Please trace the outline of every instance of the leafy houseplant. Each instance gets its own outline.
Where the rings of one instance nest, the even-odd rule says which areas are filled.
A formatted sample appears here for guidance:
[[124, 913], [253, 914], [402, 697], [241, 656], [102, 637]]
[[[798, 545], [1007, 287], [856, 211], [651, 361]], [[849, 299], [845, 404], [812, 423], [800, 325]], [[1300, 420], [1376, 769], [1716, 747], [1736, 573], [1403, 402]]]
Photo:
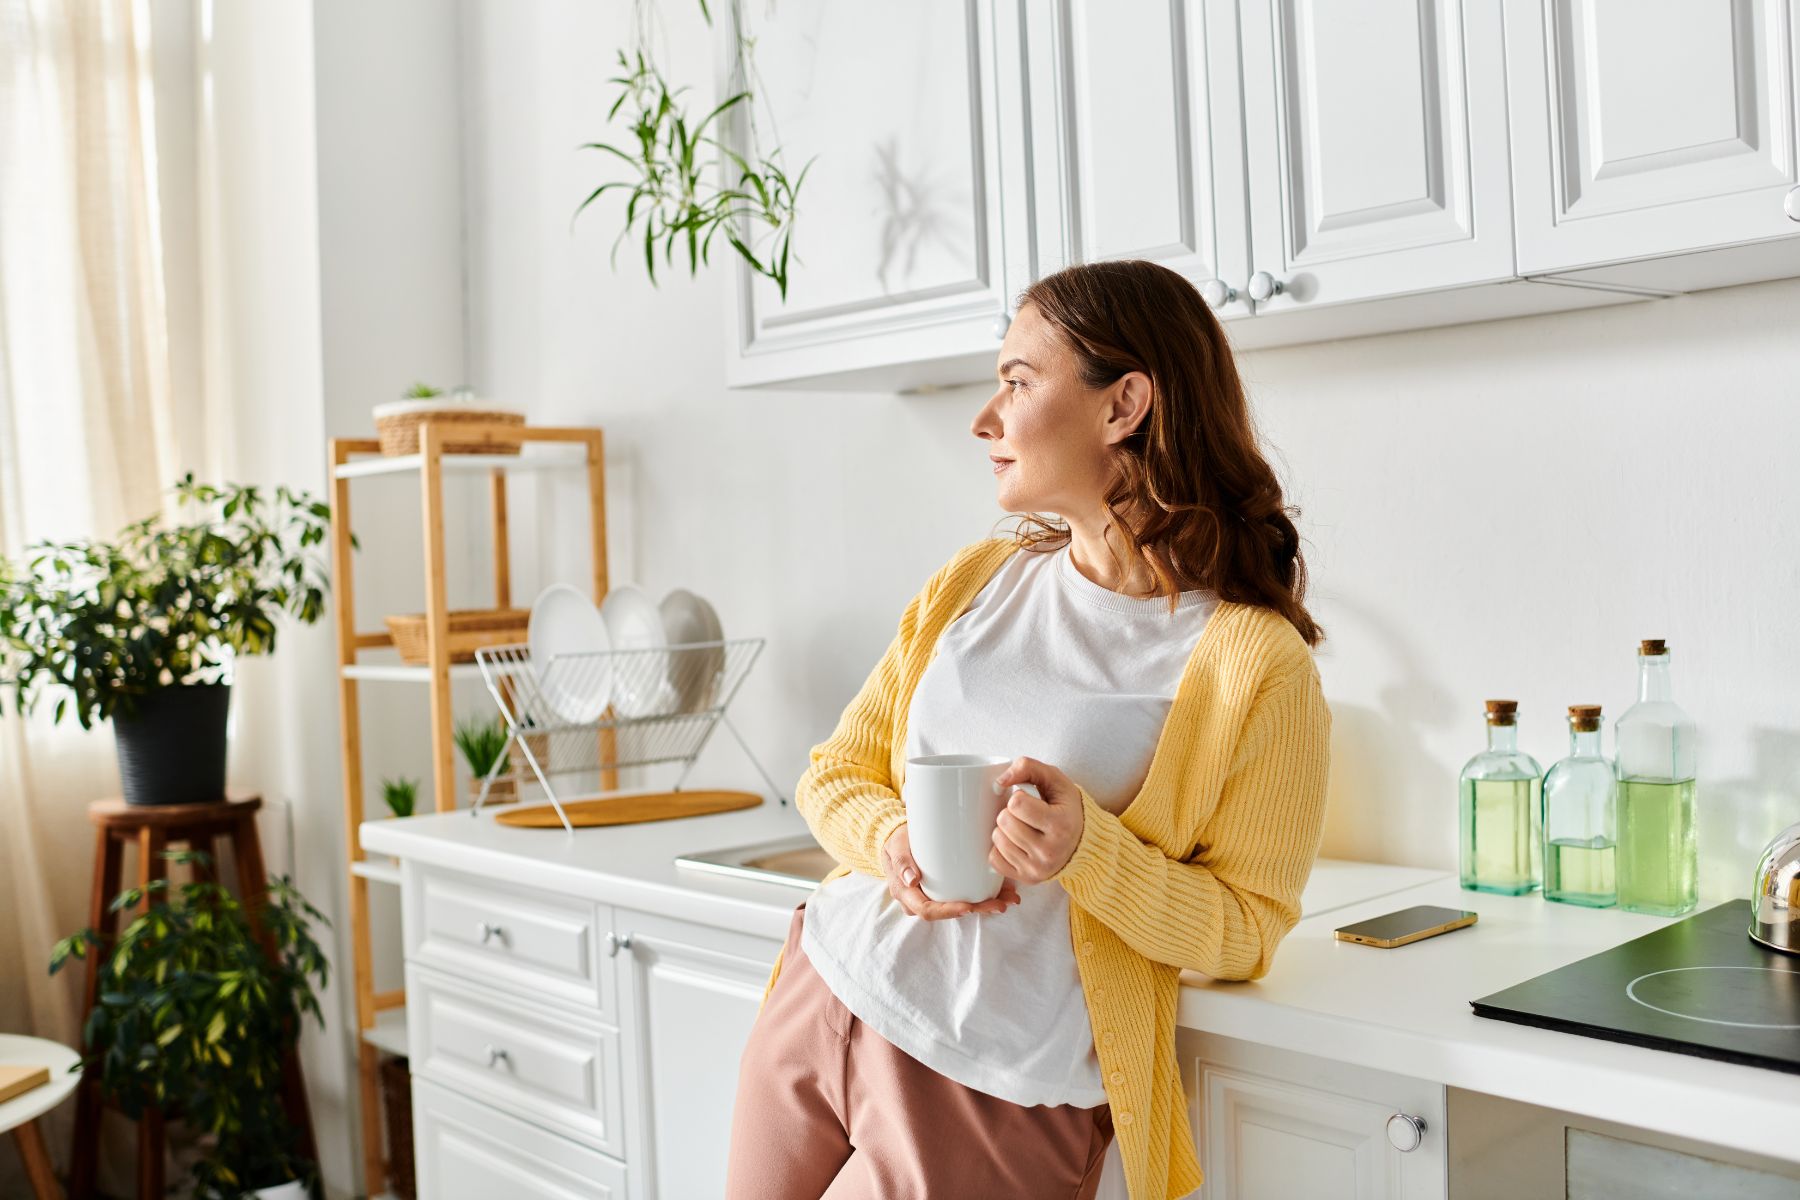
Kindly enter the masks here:
[[455, 724], [453, 739], [471, 773], [470, 786], [471, 797], [479, 797], [482, 785], [491, 770], [495, 773], [486, 800], [491, 803], [505, 803], [517, 799], [516, 781], [512, 773], [509, 749], [509, 733], [504, 723], [497, 719], [470, 718]]
[[53, 720], [72, 713], [85, 729], [110, 718], [114, 725], [126, 800], [137, 805], [201, 802], [223, 798], [230, 670], [234, 656], [273, 653], [279, 614], [288, 613], [309, 625], [321, 617], [328, 580], [316, 550], [327, 534], [329, 509], [305, 493], [278, 486], [271, 498], [258, 486], [199, 484], [190, 473], [174, 486], [179, 509], [195, 511], [188, 523], [170, 524], [155, 516], [127, 525], [113, 541], [38, 542], [17, 562], [0, 560], [0, 676], [11, 682], [20, 711], [32, 710], [45, 688], [60, 689]]
[[409, 817], [414, 814], [419, 781], [411, 778], [382, 780], [383, 799], [393, 816], [397, 818]]
[[[284, 1062], [297, 1043], [303, 1018], [309, 1014], [325, 1026], [315, 991], [327, 983], [327, 961], [310, 933], [309, 922], [329, 923], [284, 877], [271, 880], [256, 919], [274, 947], [270, 956], [240, 901], [216, 882], [196, 880], [173, 889], [165, 879], [124, 891], [110, 903], [113, 912], [128, 911], [147, 899], [147, 908], [127, 925], [109, 951], [95, 930], [85, 930], [56, 944], [49, 964], [52, 975], [73, 958], [102, 954], [98, 997], [85, 1029], [86, 1066], [96, 1073], [101, 1089], [133, 1118], [152, 1106], [179, 1118], [200, 1135], [207, 1149], [193, 1169], [199, 1197], [229, 1197], [299, 1179], [310, 1189], [316, 1166], [302, 1154], [281, 1100]], [[204, 853], [168, 853], [174, 861], [206, 861]]]
[[[603, 142], [585, 143], [582, 148], [602, 151], [626, 163], [637, 177], [601, 183], [577, 207], [575, 217], [610, 189], [628, 189], [624, 226], [611, 247], [614, 266], [619, 245], [641, 222], [644, 258], [651, 282], [655, 284], [658, 242], [669, 266], [678, 244], [685, 248], [692, 276], [709, 257], [711, 242], [719, 232], [754, 271], [772, 279], [786, 300], [791, 239], [799, 192], [811, 160], [791, 179], [782, 165], [779, 146], [764, 155], [755, 150], [754, 93], [747, 84], [754, 73], [751, 42], [744, 34], [737, 0], [731, 0], [737, 56], [733, 83], [742, 85], [697, 122], [690, 120], [682, 98], [688, 87], [671, 88], [649, 51], [645, 12], [651, 0], [639, 0], [638, 37], [632, 55], [618, 51], [619, 74], [608, 81], [621, 89], [607, 116], [610, 122], [629, 101], [633, 133], [626, 148]], [[749, 119], [749, 156], [734, 151], [708, 129], [740, 105]], [[725, 186], [714, 186], [707, 180], [713, 164], [703, 148], [715, 149], [728, 163]], [[764, 257], [754, 247], [758, 229], [769, 236], [770, 244]], [[708, 25], [713, 18], [705, 0], [699, 2]]]

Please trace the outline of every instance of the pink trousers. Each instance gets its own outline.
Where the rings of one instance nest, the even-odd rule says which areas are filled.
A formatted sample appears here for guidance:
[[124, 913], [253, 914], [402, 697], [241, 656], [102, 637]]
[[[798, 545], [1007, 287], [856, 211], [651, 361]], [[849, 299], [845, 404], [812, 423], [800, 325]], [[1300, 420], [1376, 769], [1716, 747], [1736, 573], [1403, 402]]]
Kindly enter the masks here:
[[803, 904], [792, 918], [776, 983], [763, 1004], [740, 1062], [728, 1161], [726, 1200], [1091, 1200], [1099, 1183], [1103, 1155], [1113, 1133], [1109, 1106], [1021, 1106], [958, 1084], [906, 1054], [871, 1030], [836, 998], [812, 968], [800, 946]]

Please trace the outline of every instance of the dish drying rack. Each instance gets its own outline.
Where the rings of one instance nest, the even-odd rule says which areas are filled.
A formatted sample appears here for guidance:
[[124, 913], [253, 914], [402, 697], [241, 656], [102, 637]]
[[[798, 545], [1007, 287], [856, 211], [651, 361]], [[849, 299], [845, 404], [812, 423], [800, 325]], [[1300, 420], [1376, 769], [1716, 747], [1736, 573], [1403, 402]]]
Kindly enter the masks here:
[[[723, 723], [781, 804], [788, 801], [725, 713], [766, 642], [762, 637], [639, 647], [554, 655], [545, 663], [534, 660], [526, 643], [484, 647], [476, 650], [476, 662], [509, 734], [507, 745], [483, 779], [470, 813], [478, 815], [502, 766], [518, 752], [569, 832], [574, 831], [551, 777], [598, 774], [606, 769], [679, 763], [683, 766], [671, 790], [678, 791], [716, 727]], [[592, 717], [579, 709], [583, 702], [597, 711]]]

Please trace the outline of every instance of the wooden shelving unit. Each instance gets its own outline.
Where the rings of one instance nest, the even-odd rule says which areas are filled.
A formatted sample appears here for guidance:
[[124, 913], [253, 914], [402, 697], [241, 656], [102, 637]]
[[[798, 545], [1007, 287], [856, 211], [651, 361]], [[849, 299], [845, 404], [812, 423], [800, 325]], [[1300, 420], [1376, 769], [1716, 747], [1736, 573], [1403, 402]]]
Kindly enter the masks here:
[[[331, 439], [329, 449], [333, 499], [331, 549], [337, 623], [346, 844], [349, 861], [350, 911], [357, 1018], [365, 1194], [374, 1196], [386, 1191], [387, 1176], [378, 1067], [381, 1053], [407, 1054], [404, 989], [375, 992], [369, 926], [369, 886], [399, 883], [399, 872], [392, 864], [366, 860], [358, 832], [364, 816], [360, 689], [363, 683], [420, 683], [428, 686], [433, 805], [439, 813], [457, 808], [453, 741], [452, 680], [481, 677], [475, 663], [450, 663], [445, 561], [444, 479], [450, 474], [485, 473], [489, 476], [495, 608], [512, 607], [506, 479], [516, 471], [585, 470], [590, 508], [593, 597], [599, 604], [609, 592], [605, 533], [603, 436], [601, 429], [457, 424], [452, 432], [426, 421], [420, 428], [420, 453], [382, 457], [376, 439]], [[416, 474], [421, 488], [425, 598], [429, 652], [427, 665], [358, 662], [361, 654], [393, 646], [388, 632], [356, 630], [351, 480], [391, 474]], [[446, 454], [442, 445], [450, 438], [520, 445], [521, 454]], [[616, 768], [601, 773], [603, 791], [617, 788]]]

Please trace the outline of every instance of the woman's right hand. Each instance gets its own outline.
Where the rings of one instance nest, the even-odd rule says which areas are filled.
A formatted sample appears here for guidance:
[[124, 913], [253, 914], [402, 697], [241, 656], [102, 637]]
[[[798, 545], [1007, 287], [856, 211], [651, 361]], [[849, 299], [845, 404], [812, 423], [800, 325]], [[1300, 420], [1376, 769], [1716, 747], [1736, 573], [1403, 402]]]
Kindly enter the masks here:
[[1021, 900], [1014, 880], [1005, 878], [998, 896], [976, 903], [960, 901], [935, 901], [926, 896], [919, 884], [921, 875], [911, 853], [908, 826], [902, 822], [888, 838], [882, 849], [883, 865], [889, 892], [908, 913], [926, 920], [935, 920], [958, 917], [973, 913], [1001, 913]]

